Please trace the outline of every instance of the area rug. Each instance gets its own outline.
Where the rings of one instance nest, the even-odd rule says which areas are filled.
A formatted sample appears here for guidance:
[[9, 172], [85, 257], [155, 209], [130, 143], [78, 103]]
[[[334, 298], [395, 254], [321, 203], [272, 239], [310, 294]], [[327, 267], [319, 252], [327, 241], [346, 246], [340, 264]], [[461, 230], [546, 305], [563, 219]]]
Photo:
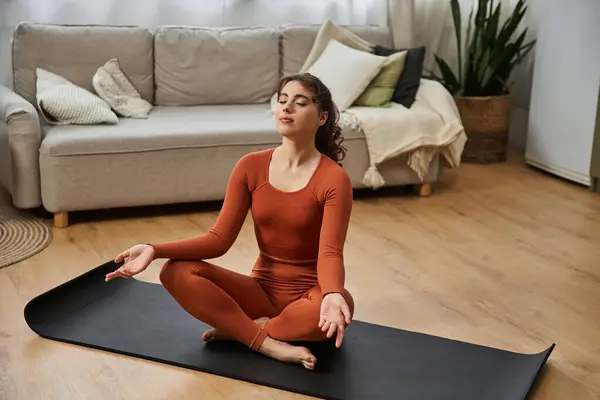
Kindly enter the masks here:
[[28, 258], [38, 253], [48, 246], [52, 239], [52, 230], [48, 223], [25, 210], [20, 210], [16, 208], [11, 204], [10, 199], [4, 192], [0, 192], [0, 268], [15, 264]]

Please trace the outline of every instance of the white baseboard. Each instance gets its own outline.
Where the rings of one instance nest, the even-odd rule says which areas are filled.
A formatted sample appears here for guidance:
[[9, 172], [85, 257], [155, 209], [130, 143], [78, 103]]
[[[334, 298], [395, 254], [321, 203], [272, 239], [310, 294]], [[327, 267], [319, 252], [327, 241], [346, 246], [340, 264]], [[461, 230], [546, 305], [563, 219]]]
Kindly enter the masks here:
[[589, 174], [582, 174], [582, 173], [553, 165], [547, 164], [534, 159], [526, 155], [525, 158], [526, 163], [532, 166], [548, 172], [566, 179], [589, 187], [591, 184], [591, 178]]

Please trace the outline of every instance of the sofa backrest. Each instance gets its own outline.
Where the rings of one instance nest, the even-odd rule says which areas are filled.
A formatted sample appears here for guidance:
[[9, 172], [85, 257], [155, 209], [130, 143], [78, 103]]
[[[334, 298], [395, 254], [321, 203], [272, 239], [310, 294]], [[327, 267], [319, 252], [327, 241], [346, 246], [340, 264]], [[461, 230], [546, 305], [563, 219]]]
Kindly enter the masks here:
[[[143, 98], [157, 105], [188, 105], [267, 102], [276, 90], [280, 77], [299, 71], [310, 51], [321, 25], [286, 25], [279, 28], [257, 27], [218, 28], [162, 26], [153, 29], [131, 26], [83, 25], [56, 25], [33, 23], [21, 23], [16, 28], [13, 39], [13, 74], [15, 91], [35, 105], [37, 66], [51, 71], [94, 93], [92, 78], [98, 68], [112, 58], [118, 59], [121, 67]], [[389, 47], [394, 46], [390, 27], [365, 25], [346, 27], [352, 32], [372, 43]]]
[[279, 55], [278, 34], [276, 29], [261, 27], [215, 28], [179, 27], [159, 27], [155, 33], [155, 97], [157, 105], [187, 105], [237, 103], [262, 103], [267, 101], [276, 90], [278, 82]]
[[102, 26], [54, 25], [25, 22], [18, 25], [15, 30], [13, 38], [13, 82], [15, 92], [34, 104], [36, 92], [36, 67], [43, 68], [60, 75], [77, 85], [93, 92], [92, 78], [98, 68], [112, 58], [117, 58], [121, 67], [145, 100], [152, 102], [154, 96], [153, 67], [153, 36], [151, 31], [142, 27], [128, 26]]

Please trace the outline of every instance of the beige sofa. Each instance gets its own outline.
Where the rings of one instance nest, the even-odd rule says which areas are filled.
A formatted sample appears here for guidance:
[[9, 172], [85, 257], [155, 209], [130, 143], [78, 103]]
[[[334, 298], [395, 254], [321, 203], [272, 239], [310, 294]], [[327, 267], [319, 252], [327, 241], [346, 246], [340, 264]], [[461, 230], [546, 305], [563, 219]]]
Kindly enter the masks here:
[[[0, 181], [10, 192], [15, 206], [21, 208], [43, 207], [55, 215], [55, 227], [68, 226], [68, 212], [75, 211], [201, 201], [222, 199], [229, 174], [235, 162], [244, 154], [277, 145], [281, 140], [269, 111], [269, 101], [281, 76], [298, 71], [310, 50], [320, 26], [285, 26], [278, 29], [241, 27], [221, 30], [187, 27], [162, 27], [152, 28], [113, 26], [64, 26], [24, 23], [15, 28], [13, 43], [14, 90], [0, 86]], [[141, 95], [155, 106], [147, 119], [122, 118], [117, 125], [48, 125], [38, 113], [36, 105], [36, 67], [50, 70], [93, 92], [92, 78], [98, 67], [111, 58], [117, 58], [123, 70]], [[379, 166], [387, 186], [417, 184], [422, 195], [428, 194], [432, 183], [438, 178], [440, 163], [437, 155], [423, 184], [402, 157]], [[369, 163], [364, 134], [349, 127], [342, 127], [348, 153], [344, 164], [356, 188], [363, 187], [362, 180]], [[387, 26], [355, 26], [348, 29], [372, 43], [392, 47], [392, 37]]]

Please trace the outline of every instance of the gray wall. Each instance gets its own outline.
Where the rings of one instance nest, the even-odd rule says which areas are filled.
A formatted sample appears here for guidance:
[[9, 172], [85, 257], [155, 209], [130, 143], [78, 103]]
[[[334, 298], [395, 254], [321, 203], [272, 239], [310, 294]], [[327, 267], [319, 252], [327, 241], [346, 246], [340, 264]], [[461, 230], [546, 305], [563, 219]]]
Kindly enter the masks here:
[[[527, 138], [527, 130], [531, 97], [531, 91], [535, 58], [535, 48], [530, 51], [529, 55], [523, 64], [516, 68], [513, 75], [514, 84], [512, 88], [513, 100], [513, 106], [511, 110], [511, 121], [509, 137], [509, 142], [511, 146], [519, 150], [524, 150]], [[542, 11], [543, 4], [545, 0], [528, 0], [528, 13], [524, 22], [528, 27], [528, 40], [536, 38], [538, 28]]]

